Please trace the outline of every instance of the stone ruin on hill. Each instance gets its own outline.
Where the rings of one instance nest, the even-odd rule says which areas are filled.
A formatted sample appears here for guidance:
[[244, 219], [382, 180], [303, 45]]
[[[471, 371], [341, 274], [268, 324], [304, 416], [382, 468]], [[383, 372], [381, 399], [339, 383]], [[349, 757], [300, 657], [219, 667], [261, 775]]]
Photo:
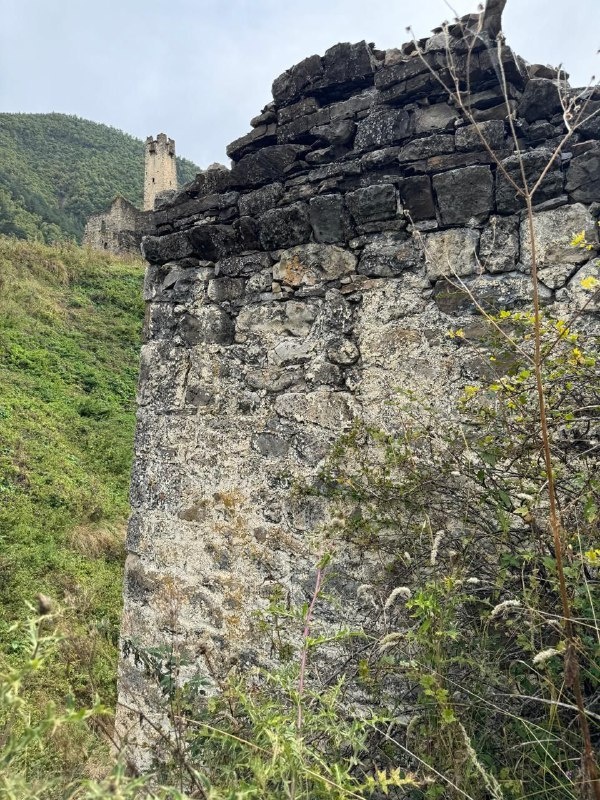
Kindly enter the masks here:
[[[255, 609], [264, 608], [275, 587], [294, 602], [305, 601], [314, 574], [313, 532], [328, 519], [323, 500], [290, 491], [296, 481], [310, 481], [339, 435], [358, 417], [392, 430], [396, 422], [393, 400], [399, 388], [410, 389], [443, 408], [448, 396], [482, 375], [482, 363], [444, 334], [450, 328], [462, 328], [469, 339], [482, 335], [470, 292], [487, 308], [519, 308], [530, 303], [528, 261], [531, 245], [520, 200], [497, 166], [496, 157], [510, 176], [519, 176], [519, 157], [531, 182], [539, 175], [566, 131], [557, 72], [547, 67], [528, 65], [505, 45], [498, 51], [493, 25], [478, 34], [469, 31], [480, 19], [473, 14], [418, 44], [383, 52], [364, 42], [339, 44], [292, 67], [273, 82], [273, 100], [251, 123], [252, 131], [228, 146], [233, 168], [210, 168], [155, 209], [153, 234], [145, 237], [147, 320], [142, 354], [122, 633], [150, 647], [170, 637], [186, 644], [198, 663], [226, 673], [234, 665], [250, 665], [265, 658], [256, 629]], [[541, 298], [560, 315], [581, 309], [583, 327], [596, 325], [598, 308], [580, 286], [582, 278], [599, 272], [595, 262], [600, 195], [600, 119], [596, 116], [580, 127], [548, 171], [536, 196], [535, 225]], [[149, 734], [135, 711], [156, 717], [159, 700], [138, 668], [125, 656], [121, 661], [119, 728], [134, 741]], [[357, 587], [381, 578], [381, 564], [347, 547], [341, 555], [336, 585], [348, 624], [362, 617]], [[437, 80], [451, 80], [447, 46], [462, 81], [468, 64], [472, 115], [495, 155], [491, 155]], [[590, 252], [569, 246], [573, 233], [584, 230], [595, 248]], [[598, 91], [587, 93], [590, 113], [600, 107]], [[519, 155], [509, 131], [507, 113], [512, 114]], [[499, 87], [499, 74], [506, 75], [506, 100]], [[469, 291], [457, 289], [453, 275], [460, 276]]]
[[114, 198], [108, 210], [91, 215], [86, 225], [83, 238], [83, 245], [91, 248], [116, 254], [133, 254], [138, 256], [143, 235], [154, 232], [153, 208], [157, 199], [167, 197], [177, 189], [177, 174], [175, 152], [175, 142], [161, 132], [155, 140], [151, 135], [146, 139], [145, 146], [143, 205], [143, 212], [120, 195]]

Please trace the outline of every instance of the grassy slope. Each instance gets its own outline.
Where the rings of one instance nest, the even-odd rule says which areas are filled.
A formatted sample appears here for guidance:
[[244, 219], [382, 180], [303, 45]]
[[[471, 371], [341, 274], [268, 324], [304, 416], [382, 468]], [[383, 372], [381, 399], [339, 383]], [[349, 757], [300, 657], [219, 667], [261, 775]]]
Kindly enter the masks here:
[[58, 600], [65, 609], [65, 626], [74, 637], [66, 644], [43, 692], [59, 700], [71, 692], [85, 702], [96, 689], [108, 703], [113, 700], [116, 649], [121, 602], [124, 522], [129, 508], [127, 499], [134, 427], [134, 397], [143, 310], [141, 295], [143, 263], [126, 263], [70, 245], [55, 248], [0, 237], [0, 607], [0, 651], [18, 651], [23, 644], [8, 630], [12, 620], [27, 616], [27, 605], [39, 591]]
[[[81, 239], [85, 222], [91, 213], [105, 209], [116, 195], [121, 194], [141, 208], [143, 185], [144, 143], [112, 127], [63, 114], [4, 114], [0, 116], [0, 233], [50, 242], [66, 238]], [[191, 161], [177, 158], [180, 185], [194, 178], [198, 169]]]

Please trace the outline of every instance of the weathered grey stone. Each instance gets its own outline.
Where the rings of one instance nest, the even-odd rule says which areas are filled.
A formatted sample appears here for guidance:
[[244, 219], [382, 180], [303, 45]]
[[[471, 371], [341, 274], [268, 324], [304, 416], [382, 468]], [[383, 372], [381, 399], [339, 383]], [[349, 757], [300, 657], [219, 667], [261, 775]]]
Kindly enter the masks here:
[[239, 201], [239, 209], [241, 215], [257, 216], [276, 206], [283, 194], [283, 187], [281, 183], [273, 183], [268, 185], [247, 194], [240, 196]]
[[258, 271], [266, 269], [270, 267], [271, 261], [267, 253], [256, 252], [254, 253], [232, 256], [221, 259], [215, 263], [215, 277], [227, 276], [232, 277], [250, 275]]
[[437, 197], [440, 219], [443, 225], [473, 224], [485, 221], [493, 210], [494, 199], [493, 186], [493, 178], [490, 168], [486, 166], [475, 166], [447, 172], [433, 176], [433, 187]]
[[414, 140], [401, 148], [398, 154], [398, 161], [401, 163], [423, 159], [442, 154], [454, 152], [455, 146], [455, 140], [454, 135], [446, 134], [435, 134], [433, 135]]
[[194, 249], [189, 239], [187, 232], [178, 232], [180, 233], [171, 234], [164, 236], [145, 236], [142, 241], [142, 254], [150, 263], [163, 264], [169, 261], [180, 259], [193, 254]]
[[[566, 283], [578, 265], [585, 263], [590, 258], [591, 252], [584, 248], [575, 248], [571, 244], [574, 234], [583, 231], [591, 244], [597, 248], [597, 225], [586, 207], [581, 204], [576, 204], [534, 214], [533, 218], [536, 258], [540, 281], [551, 288], [558, 288]], [[528, 272], [531, 268], [532, 249], [528, 221], [524, 220], [521, 225], [521, 261]]]
[[[451, 315], [459, 315], [467, 312], [478, 313], [477, 305], [490, 313], [522, 307], [531, 303], [531, 282], [528, 276], [512, 274], [500, 275], [481, 275], [475, 278], [469, 278], [464, 281], [464, 286], [450, 277], [438, 281], [434, 288], [434, 301], [442, 312]], [[539, 284], [540, 301], [547, 304], [552, 298], [552, 293], [545, 285]]]
[[280, 260], [273, 268], [273, 278], [290, 286], [314, 285], [322, 281], [335, 280], [353, 272], [356, 267], [356, 257], [348, 251], [334, 245], [310, 243], [306, 245], [295, 247], [280, 254]]
[[281, 369], [274, 366], [270, 366], [266, 368], [258, 370], [250, 370], [246, 375], [246, 383], [253, 389], [260, 390], [264, 390], [270, 393], [280, 392], [292, 387], [301, 382], [302, 378], [302, 373], [300, 369]]
[[240, 161], [236, 163], [231, 172], [231, 180], [235, 186], [244, 187], [252, 187], [274, 182], [284, 178], [292, 165], [300, 154], [306, 151], [302, 145], [284, 144], [265, 147], [255, 153], [251, 153], [243, 157]]
[[446, 103], [436, 103], [436, 104], [418, 109], [415, 113], [415, 134], [443, 131], [453, 131], [455, 122], [458, 118], [458, 114], [455, 108], [451, 107]]
[[262, 455], [271, 458], [281, 458], [286, 456], [290, 446], [290, 439], [274, 433], [264, 432], [253, 437], [252, 443], [252, 447], [258, 451]]
[[217, 225], [199, 225], [192, 228], [187, 234], [191, 247], [192, 254], [202, 259], [210, 261], [214, 261], [232, 254], [238, 249], [238, 242], [235, 230], [231, 226]]
[[224, 277], [213, 279], [208, 282], [207, 294], [210, 299], [215, 302], [219, 302], [237, 300], [244, 294], [244, 289], [245, 283], [244, 279]]
[[311, 228], [307, 205], [301, 201], [286, 207], [270, 210], [259, 216], [260, 240], [262, 247], [266, 250], [276, 250], [300, 244], [309, 240], [311, 233]]
[[311, 345], [295, 338], [287, 338], [278, 342], [272, 350], [268, 353], [269, 362], [275, 366], [284, 366], [298, 364], [308, 361], [311, 356]]
[[216, 306], [206, 306], [198, 309], [193, 313], [186, 313], [182, 315], [178, 328], [179, 333], [184, 344], [190, 347], [203, 343], [231, 344], [234, 338], [235, 327], [232, 319], [225, 311]]
[[330, 341], [327, 345], [326, 353], [329, 360], [336, 364], [343, 366], [348, 366], [357, 362], [360, 356], [360, 352], [357, 346], [351, 340], [339, 338]]
[[234, 160], [237, 160], [246, 153], [264, 146], [269, 145], [276, 144], [277, 140], [277, 126], [273, 123], [269, 123], [254, 127], [252, 131], [229, 144], [226, 149], [227, 155]]
[[311, 198], [309, 202], [309, 214], [315, 240], [320, 243], [333, 243], [343, 241], [351, 235], [351, 227], [343, 196], [338, 194], [325, 194]]
[[365, 246], [361, 255], [358, 270], [360, 274], [378, 277], [387, 277], [396, 275], [408, 269], [413, 269], [422, 262], [422, 252], [413, 240], [409, 238], [404, 234], [399, 235], [389, 234], [382, 234]]
[[573, 201], [590, 203], [600, 201], [600, 145], [595, 148], [573, 159], [570, 163], [567, 175], [566, 189]]
[[492, 217], [490, 221], [481, 234], [479, 257], [483, 268], [488, 272], [492, 273], [509, 272], [515, 270], [519, 256], [519, 227], [518, 218], [511, 217], [507, 218]]
[[316, 311], [312, 304], [303, 302], [291, 301], [285, 302], [285, 313], [284, 324], [285, 330], [294, 336], [304, 337], [309, 334], [316, 316]]
[[335, 146], [342, 146], [350, 144], [354, 136], [356, 125], [354, 121], [346, 119], [338, 119], [330, 123], [314, 127], [309, 131], [312, 135], [321, 140]]
[[328, 429], [339, 432], [350, 427], [352, 420], [354, 403], [351, 395], [347, 393], [319, 390], [314, 392], [300, 393], [290, 393], [279, 395], [275, 402], [275, 409], [281, 417], [301, 423], [310, 423]]
[[545, 78], [532, 78], [527, 82], [525, 89], [518, 106], [518, 112], [519, 116], [530, 122], [542, 119], [551, 119], [554, 115], [563, 112], [558, 89], [554, 82]]
[[357, 150], [366, 149], [370, 147], [381, 147], [401, 142], [411, 136], [414, 131], [414, 120], [412, 115], [407, 111], [383, 107], [379, 107], [372, 110], [368, 117], [358, 123], [354, 145]]
[[477, 249], [479, 242], [479, 231], [467, 229], [452, 229], [447, 231], [435, 232], [424, 235], [425, 258], [427, 275], [431, 281], [435, 281], [444, 276], [449, 275], [466, 276], [477, 272]]
[[502, 151], [506, 145], [506, 140], [505, 123], [501, 120], [490, 120], [474, 125], [468, 125], [458, 128], [456, 132], [456, 149], [460, 151], [469, 151], [481, 149], [485, 147], [484, 142], [495, 152]]
[[[518, 187], [522, 187], [521, 168], [521, 162], [525, 171], [528, 186], [531, 190], [542, 174], [553, 155], [553, 151], [547, 148], [538, 148], [537, 150], [508, 157], [501, 162], [502, 166]], [[524, 207], [524, 201], [498, 168], [496, 175], [496, 206], [498, 213], [505, 214], [517, 211]], [[563, 178], [556, 159], [535, 194], [535, 202], [539, 203], [561, 195], [563, 191]]]
[[326, 125], [329, 121], [329, 111], [326, 107], [325, 109], [320, 109], [308, 115], [295, 118], [285, 125], [280, 125], [277, 132], [277, 143], [282, 144], [293, 142], [311, 144], [320, 138], [310, 131], [316, 127]]
[[354, 220], [357, 225], [362, 225], [369, 222], [394, 218], [398, 212], [396, 190], [392, 184], [378, 184], [351, 192], [346, 195], [346, 203]]

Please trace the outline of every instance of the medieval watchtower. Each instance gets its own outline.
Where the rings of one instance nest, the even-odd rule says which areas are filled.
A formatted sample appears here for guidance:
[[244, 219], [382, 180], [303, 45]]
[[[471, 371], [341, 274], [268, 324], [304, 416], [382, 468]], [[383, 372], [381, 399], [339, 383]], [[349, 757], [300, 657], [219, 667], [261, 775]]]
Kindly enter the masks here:
[[160, 133], [156, 139], [148, 137], [145, 144], [145, 168], [144, 191], [144, 211], [153, 210], [156, 196], [163, 191], [177, 189], [177, 182], [175, 148], [175, 141], [167, 137], [165, 133]]

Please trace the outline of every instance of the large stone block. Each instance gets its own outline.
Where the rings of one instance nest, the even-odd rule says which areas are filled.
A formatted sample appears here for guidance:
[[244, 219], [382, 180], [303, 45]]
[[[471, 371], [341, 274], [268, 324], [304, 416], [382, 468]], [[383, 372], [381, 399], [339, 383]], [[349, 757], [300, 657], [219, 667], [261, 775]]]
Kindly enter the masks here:
[[231, 344], [234, 339], [235, 325], [230, 316], [223, 309], [210, 305], [201, 307], [193, 313], [187, 313], [183, 314], [178, 327], [178, 331], [185, 345], [189, 347], [204, 343]]
[[433, 187], [436, 194], [442, 225], [454, 225], [479, 223], [485, 221], [493, 210], [494, 205], [493, 178], [490, 167], [485, 166], [474, 166], [461, 169], [453, 170], [433, 176]]
[[192, 254], [204, 260], [213, 261], [232, 254], [238, 249], [238, 241], [235, 230], [231, 226], [217, 225], [199, 225], [192, 228], [188, 233], [188, 235], [191, 245]]
[[488, 272], [495, 273], [515, 271], [519, 254], [519, 228], [518, 217], [501, 218], [493, 216], [481, 235], [479, 257], [483, 268]]
[[283, 144], [265, 147], [255, 153], [251, 153], [242, 157], [240, 161], [236, 163], [231, 172], [231, 179], [235, 186], [242, 188], [258, 186], [280, 180], [286, 176], [289, 169], [301, 153], [306, 151], [302, 145]]
[[[575, 248], [571, 244], [574, 234], [584, 231], [589, 242], [597, 248], [597, 226], [588, 209], [582, 203], [533, 214], [533, 223], [536, 257], [539, 279], [550, 288], [558, 288], [564, 285], [578, 266], [588, 261], [593, 253], [584, 248]], [[532, 251], [528, 220], [521, 223], [521, 261], [527, 270], [531, 269]]]
[[239, 210], [241, 215], [246, 216], [258, 216], [266, 211], [275, 207], [283, 194], [283, 185], [277, 182], [265, 186], [261, 188], [243, 195], [239, 199]]
[[158, 264], [163, 264], [167, 262], [184, 258], [193, 254], [194, 250], [193, 246], [188, 236], [187, 232], [180, 232], [163, 236], [145, 236], [142, 241], [142, 253], [145, 259], [151, 263]]
[[[528, 187], [531, 190], [541, 176], [553, 155], [553, 151], [548, 148], [539, 148], [533, 151], [510, 156], [500, 162], [502, 167], [518, 188], [522, 189], [521, 164], [525, 172]], [[499, 167], [496, 173], [496, 206], [498, 213], [503, 214], [513, 213], [521, 209], [525, 206], [523, 198], [505, 176]], [[556, 158], [535, 194], [534, 203], [540, 203], [560, 196], [563, 191], [563, 176]]]
[[427, 276], [431, 281], [435, 281], [444, 276], [456, 275], [461, 277], [473, 274], [477, 271], [477, 250], [479, 242], [479, 232], [471, 229], [453, 229], [445, 231], [434, 232], [424, 236], [424, 244]]
[[315, 240], [320, 243], [333, 243], [345, 240], [351, 233], [351, 227], [343, 196], [336, 194], [325, 194], [311, 198], [309, 205], [310, 220]]
[[295, 247], [282, 253], [279, 262], [273, 266], [273, 278], [291, 286], [314, 285], [322, 281], [329, 281], [338, 279], [355, 271], [356, 265], [356, 256], [347, 250], [333, 245], [311, 243], [306, 245]]
[[359, 226], [370, 222], [395, 218], [398, 212], [396, 190], [393, 184], [377, 184], [346, 194], [346, 203], [355, 222]]
[[312, 229], [310, 223], [307, 204], [300, 202], [288, 206], [268, 211], [259, 217], [260, 241], [263, 248], [270, 251], [286, 248], [306, 242], [310, 239]]
[[413, 221], [419, 221], [435, 218], [436, 214], [430, 177], [425, 175], [404, 178], [399, 184], [399, 193], [403, 205]]
[[407, 234], [397, 234], [387, 233], [378, 236], [364, 247], [360, 259], [358, 270], [360, 274], [376, 277], [388, 277], [397, 275], [406, 270], [416, 268], [423, 262], [423, 253], [418, 243], [411, 238], [407, 238]]
[[574, 158], [570, 163], [567, 175], [566, 189], [572, 200], [579, 202], [600, 202], [600, 144], [593, 149]]
[[414, 130], [414, 117], [406, 110], [383, 107], [377, 107], [366, 118], [358, 123], [355, 141], [355, 149], [360, 150], [375, 147], [381, 147], [401, 142], [410, 137]]
[[549, 119], [562, 111], [562, 107], [557, 86], [553, 81], [543, 78], [535, 78], [528, 81], [518, 106], [518, 116], [529, 122], [544, 119]]

